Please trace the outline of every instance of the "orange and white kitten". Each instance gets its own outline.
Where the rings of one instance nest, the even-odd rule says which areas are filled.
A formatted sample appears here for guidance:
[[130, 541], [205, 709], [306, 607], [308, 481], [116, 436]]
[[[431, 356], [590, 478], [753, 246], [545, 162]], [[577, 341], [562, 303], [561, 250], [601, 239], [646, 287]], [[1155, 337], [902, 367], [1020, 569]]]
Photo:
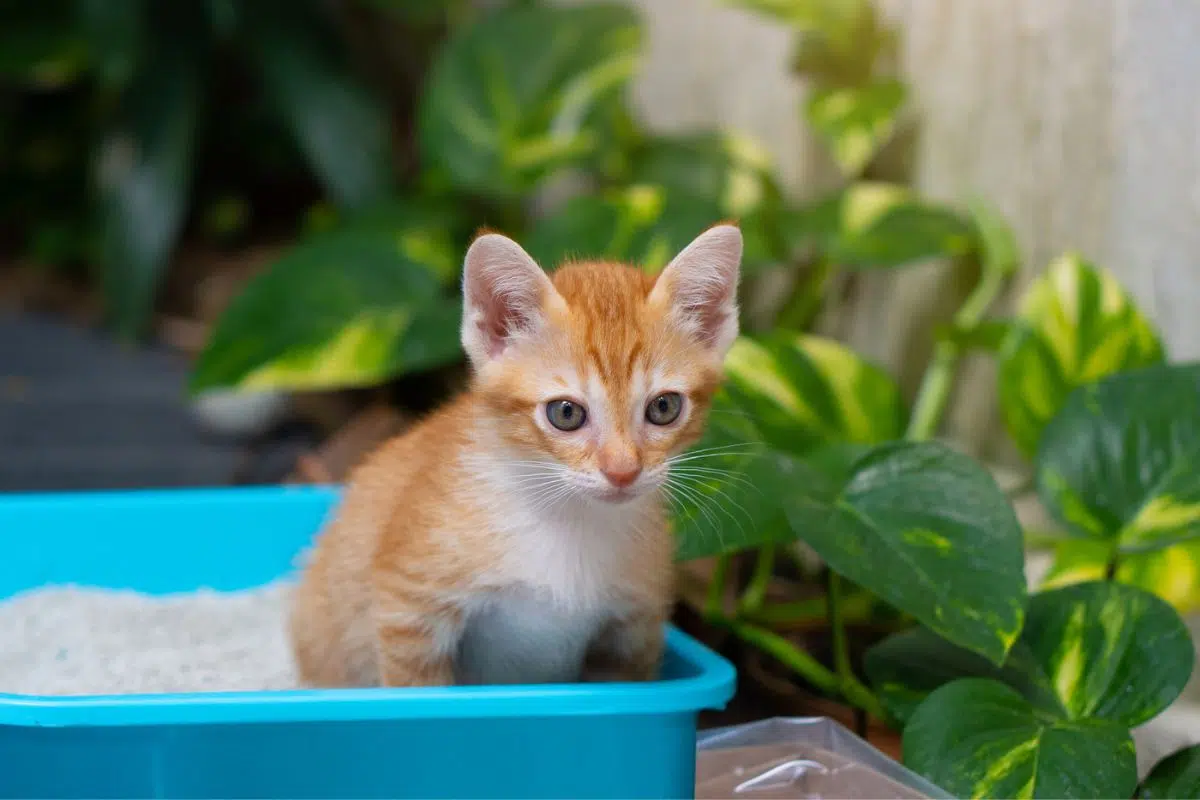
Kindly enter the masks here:
[[496, 233], [483, 234], [469, 246], [464, 263], [462, 343], [473, 368], [468, 391], [368, 457], [350, 476], [340, 506], [313, 549], [295, 598], [289, 629], [301, 680], [311, 686], [394, 686], [563, 682], [594, 679], [645, 680], [656, 676], [673, 599], [673, 543], [661, 497], [671, 460], [700, 437], [725, 354], [738, 334], [737, 289], [743, 239], [737, 227], [719, 224], [697, 237], [655, 277], [629, 266], [610, 263], [567, 263], [549, 277], [518, 244]]

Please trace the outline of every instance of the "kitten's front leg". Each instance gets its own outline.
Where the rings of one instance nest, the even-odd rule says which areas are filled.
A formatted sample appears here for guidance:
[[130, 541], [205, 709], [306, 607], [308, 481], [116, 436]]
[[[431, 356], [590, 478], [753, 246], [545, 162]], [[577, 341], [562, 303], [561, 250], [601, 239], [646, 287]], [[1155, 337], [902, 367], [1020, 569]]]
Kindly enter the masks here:
[[376, 610], [376, 641], [379, 672], [382, 685], [388, 687], [427, 686], [447, 686], [454, 684], [453, 655], [462, 631], [462, 614], [456, 609], [445, 607], [434, 607], [406, 598], [393, 595], [382, 599]]
[[665, 618], [661, 615], [645, 612], [639, 612], [613, 621], [607, 625], [590, 648], [584, 670], [584, 681], [647, 681], [655, 679], [658, 675], [664, 650]]

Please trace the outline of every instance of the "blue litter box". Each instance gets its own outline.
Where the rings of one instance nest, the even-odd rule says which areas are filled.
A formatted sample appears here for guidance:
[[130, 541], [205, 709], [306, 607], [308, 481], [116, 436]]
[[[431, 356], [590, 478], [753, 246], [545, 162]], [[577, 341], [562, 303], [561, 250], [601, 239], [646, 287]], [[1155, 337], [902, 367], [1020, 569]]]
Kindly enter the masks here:
[[[692, 797], [698, 711], [723, 707], [734, 692], [735, 674], [731, 664], [673, 628], [660, 681], [641, 684], [576, 684], [545, 686], [374, 689], [49, 698], [0, 694], [0, 798], [181, 798]], [[288, 574], [338, 497], [335, 489], [272, 487], [0, 496], [0, 599], [43, 585], [70, 584], [168, 594], [199, 589], [238, 590], [261, 586]]]

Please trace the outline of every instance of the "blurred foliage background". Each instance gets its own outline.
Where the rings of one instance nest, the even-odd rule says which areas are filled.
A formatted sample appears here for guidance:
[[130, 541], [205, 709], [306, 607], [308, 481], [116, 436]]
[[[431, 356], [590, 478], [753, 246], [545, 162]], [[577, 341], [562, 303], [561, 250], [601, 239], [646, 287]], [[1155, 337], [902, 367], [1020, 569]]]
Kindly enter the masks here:
[[632, 259], [652, 270], [714, 219], [737, 218], [747, 232], [747, 275], [775, 277], [747, 328], [807, 327], [817, 311], [832, 261], [874, 268], [966, 250], [962, 221], [949, 212], [920, 204], [895, 185], [880, 183], [880, 155], [904, 123], [905, 87], [895, 77], [895, 38], [867, 3], [742, 3], [797, 30], [794, 69], [815, 87], [804, 112], [846, 174], [846, 190], [803, 206], [784, 198], [765, 150], [741, 131], [701, 130], [679, 137], [648, 132], [631, 111], [626, 92], [645, 45], [636, 12], [621, 4], [368, 0], [282, 2], [63, 0], [34, 4], [6, 0], [0, 104], [0, 245], [7, 257], [98, 288], [106, 324], [127, 338], [146, 337], [156, 313], [190, 312], [173, 289], [196, 277], [180, 273], [189, 248], [232, 253], [266, 241], [285, 245], [222, 315], [197, 364], [193, 387], [324, 389], [366, 386], [458, 364], [456, 282], [459, 256], [474, 230], [487, 225], [521, 238], [548, 269], [572, 254]]

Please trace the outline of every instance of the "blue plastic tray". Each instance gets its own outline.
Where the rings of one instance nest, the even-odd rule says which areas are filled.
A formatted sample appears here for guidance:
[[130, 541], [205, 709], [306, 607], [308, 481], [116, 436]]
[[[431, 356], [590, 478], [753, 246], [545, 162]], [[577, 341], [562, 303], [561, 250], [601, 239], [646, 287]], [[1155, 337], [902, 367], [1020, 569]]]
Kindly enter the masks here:
[[[735, 673], [729, 662], [672, 628], [661, 680], [652, 683], [180, 694], [51, 698], [0, 694], [0, 797], [42, 798], [439, 797], [691, 797], [693, 790], [697, 711], [723, 707], [734, 691]], [[339, 494], [335, 489], [271, 487], [0, 496], [0, 599], [38, 586], [60, 584], [131, 589], [155, 594], [252, 588], [288, 575]]]

